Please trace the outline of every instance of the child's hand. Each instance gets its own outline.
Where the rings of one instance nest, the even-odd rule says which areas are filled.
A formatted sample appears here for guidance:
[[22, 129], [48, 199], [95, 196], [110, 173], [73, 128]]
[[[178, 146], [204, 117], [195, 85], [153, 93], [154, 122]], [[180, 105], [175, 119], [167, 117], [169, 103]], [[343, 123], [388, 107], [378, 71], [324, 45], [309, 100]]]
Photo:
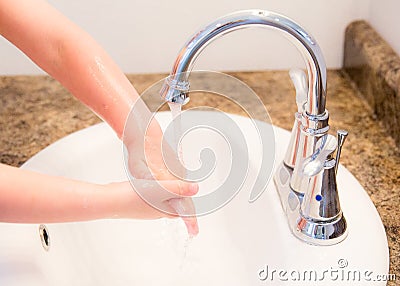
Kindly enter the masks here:
[[[142, 194], [151, 191], [141, 187], [142, 182], [151, 182], [152, 192], [156, 193], [155, 201], [162, 199], [165, 194], [157, 185], [169, 184], [166, 189], [181, 196], [191, 196], [197, 193], [198, 188], [197, 184], [189, 184], [196, 192], [187, 191], [185, 187], [178, 193], [179, 189], [170, 189], [172, 183], [179, 183], [183, 186], [188, 186], [188, 184], [182, 181], [176, 181], [184, 178], [184, 168], [180, 163], [176, 154], [168, 144], [162, 144], [163, 134], [157, 121], [153, 118], [147, 117], [147, 121], [151, 123], [147, 126], [138, 126], [139, 122], [145, 122], [142, 120], [133, 120], [127, 125], [129, 128], [129, 135], [125, 129], [124, 141], [128, 154], [128, 162], [129, 170], [136, 179], [137, 184], [133, 181], [133, 185], [137, 193]], [[166, 210], [170, 213], [179, 214], [183, 219], [190, 234], [197, 234], [198, 230], [197, 219], [192, 215], [196, 212], [191, 198], [180, 198], [170, 193], [168, 198], [163, 200], [169, 204], [164, 203], [158, 207], [156, 202], [151, 201], [152, 205], [160, 209]], [[145, 114], [141, 114], [141, 119], [146, 118]], [[153, 182], [150, 180], [158, 180]], [[142, 113], [138, 110], [137, 113]]]
[[[108, 192], [121, 198], [121, 201], [115, 205], [115, 214], [111, 215], [114, 217], [120, 217], [146, 219], [155, 219], [165, 217], [173, 218], [177, 217], [175, 207], [179, 207], [179, 211], [183, 211], [187, 213], [193, 213], [194, 210], [191, 198], [181, 198], [181, 196], [191, 196], [196, 194], [198, 190], [197, 184], [186, 183], [182, 181], [174, 180], [154, 181], [156, 180], [142, 180], [138, 179], [133, 182], [112, 183], [106, 186]], [[195, 217], [193, 218], [183, 218], [190, 235], [197, 235], [198, 231], [197, 221]], [[151, 200], [152, 204], [150, 206], [146, 201]], [[145, 200], [141, 197], [141, 193], [145, 195]], [[131, 190], [133, 185], [136, 191]]]

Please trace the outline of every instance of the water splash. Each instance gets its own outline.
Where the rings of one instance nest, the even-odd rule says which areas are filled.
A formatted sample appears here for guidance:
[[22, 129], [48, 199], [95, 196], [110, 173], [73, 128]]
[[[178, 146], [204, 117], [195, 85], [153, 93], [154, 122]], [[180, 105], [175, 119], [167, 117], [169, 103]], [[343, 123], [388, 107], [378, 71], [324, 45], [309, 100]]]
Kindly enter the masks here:
[[165, 247], [169, 248], [171, 252], [176, 258], [174, 267], [181, 270], [189, 268], [186, 272], [190, 270], [190, 265], [193, 264], [191, 252], [191, 249], [194, 236], [189, 233], [188, 232], [182, 220], [178, 219], [164, 219], [164, 226], [160, 234], [160, 240], [158, 241], [159, 245]]

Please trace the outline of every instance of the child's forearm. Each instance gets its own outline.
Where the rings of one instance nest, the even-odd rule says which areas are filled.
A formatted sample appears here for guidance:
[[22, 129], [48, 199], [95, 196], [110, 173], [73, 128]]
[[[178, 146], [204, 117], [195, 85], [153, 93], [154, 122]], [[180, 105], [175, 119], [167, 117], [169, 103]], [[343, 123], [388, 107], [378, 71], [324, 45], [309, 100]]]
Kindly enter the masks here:
[[110, 192], [107, 186], [92, 184], [68, 179], [60, 177], [55, 177], [23, 170], [0, 164], [0, 221], [31, 223], [42, 223], [61, 222], [89, 220], [112, 217], [116, 214], [119, 214], [129, 204], [124, 202], [131, 196], [124, 194], [124, 190], [120, 189]]
[[[40, 0], [0, 0], [0, 33], [25, 53], [37, 64], [52, 76], [59, 81], [73, 94], [80, 100], [90, 107], [106, 121], [110, 124], [117, 134], [121, 137], [126, 119], [133, 104], [138, 98], [138, 94], [126, 77], [104, 50], [85, 32], [44, 1]], [[142, 112], [149, 112], [146, 107]]]
[[[173, 217], [154, 208], [144, 201], [134, 190], [129, 182], [123, 182], [104, 185], [93, 184], [60, 177], [51, 176], [0, 164], [0, 222], [25, 223], [49, 223], [83, 221], [112, 218], [125, 218], [154, 219], [162, 217]], [[169, 208], [169, 212], [174, 212], [169, 205], [169, 200], [180, 198], [180, 195], [191, 196], [197, 193], [198, 189], [197, 185], [178, 181], [163, 181], [160, 185], [157, 181], [135, 180], [135, 188], [142, 193], [146, 192], [150, 194], [160, 194], [160, 189], [162, 196], [153, 197], [155, 204], [165, 210]], [[185, 221], [192, 233], [198, 233], [196, 220], [188, 217]], [[190, 203], [184, 207], [190, 212], [194, 211]]]

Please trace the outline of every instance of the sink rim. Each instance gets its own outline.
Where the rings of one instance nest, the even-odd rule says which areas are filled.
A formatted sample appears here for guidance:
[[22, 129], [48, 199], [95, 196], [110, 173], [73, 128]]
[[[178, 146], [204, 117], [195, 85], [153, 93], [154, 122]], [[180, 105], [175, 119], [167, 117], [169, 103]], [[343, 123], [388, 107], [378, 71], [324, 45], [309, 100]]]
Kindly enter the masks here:
[[[41, 151], [34, 156], [25, 163], [21, 168], [39, 171], [37, 170], [44, 166], [34, 166], [33, 162], [51, 150], [55, 150], [61, 146], [66, 146], [71, 143], [77, 138], [83, 136], [88, 136], [90, 137], [99, 132], [104, 135], [105, 134], [110, 135], [111, 129], [103, 123], [98, 124], [71, 134], [57, 141]], [[382, 241], [382, 237], [379, 237], [380, 243], [384, 244], [382, 248], [387, 250], [382, 253], [381, 259], [384, 265], [381, 266], [383, 273], [387, 273], [389, 266], [389, 255], [387, 245], [387, 241], [383, 226], [378, 213], [370, 198], [366, 192], [350, 173], [349, 171], [340, 165], [338, 173], [338, 183], [343, 178], [349, 178], [356, 181], [354, 185], [360, 187], [364, 192], [361, 197], [365, 202], [369, 201], [376, 213], [379, 219], [380, 225], [376, 232], [380, 234], [384, 233], [384, 241]], [[278, 127], [274, 126], [275, 135], [278, 135], [278, 141], [280, 137], [284, 133], [288, 140], [289, 132]], [[293, 237], [295, 240], [289, 242], [298, 247], [305, 247], [309, 249], [313, 249], [313, 246], [307, 246]], [[343, 210], [346, 216], [346, 212], [352, 213], [352, 209], [349, 203], [344, 203], [346, 199], [342, 203]], [[169, 112], [162, 112], [157, 115], [157, 118], [162, 119], [161, 123], [170, 116]], [[233, 118], [239, 122], [247, 118], [237, 115], [228, 114]], [[74, 223], [72, 224], [81, 225], [102, 223], [102, 221], [98, 221], [96, 222]], [[276, 204], [280, 206], [279, 199], [275, 189], [274, 190], [275, 194], [269, 194], [273, 197], [276, 197]], [[352, 219], [349, 222], [350, 237], [351, 237]], [[56, 228], [61, 224], [47, 225], [52, 228]], [[118, 141], [115, 134], [113, 139], [116, 143]], [[288, 229], [286, 230], [290, 232], [287, 225], [283, 225]], [[259, 204], [263, 201], [257, 202], [256, 200], [255, 204]], [[320, 247], [317, 249], [325, 249], [326, 247]], [[269, 185], [273, 184], [272, 180], [270, 180]], [[269, 189], [264, 192], [270, 192], [272, 190]], [[261, 197], [265, 196], [265, 193], [261, 195]], [[122, 148], [122, 143], [120, 143], [120, 147]], [[339, 249], [341, 248], [339, 243]]]

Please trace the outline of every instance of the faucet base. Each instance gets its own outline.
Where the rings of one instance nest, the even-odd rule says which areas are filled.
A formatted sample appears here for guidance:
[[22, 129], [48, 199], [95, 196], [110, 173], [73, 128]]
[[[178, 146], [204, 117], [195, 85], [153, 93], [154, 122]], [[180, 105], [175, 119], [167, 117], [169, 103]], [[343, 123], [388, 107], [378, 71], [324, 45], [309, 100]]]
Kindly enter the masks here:
[[322, 221], [315, 221], [306, 218], [302, 216], [297, 219], [297, 223], [292, 225], [291, 231], [296, 237], [305, 242], [310, 244], [315, 245], [327, 246], [336, 244], [344, 240], [347, 236], [347, 224], [344, 216], [340, 213], [339, 217], [331, 221], [326, 222]]
[[289, 228], [295, 237], [309, 244], [316, 245], [323, 245], [327, 246], [336, 244], [344, 240], [347, 236], [347, 223], [341, 211], [336, 217], [331, 220], [324, 221], [320, 221], [305, 217], [302, 213], [301, 206], [304, 194], [296, 192], [290, 187], [290, 181], [293, 170], [282, 162], [278, 167], [274, 177], [274, 181], [281, 203], [282, 208], [287, 218]]

